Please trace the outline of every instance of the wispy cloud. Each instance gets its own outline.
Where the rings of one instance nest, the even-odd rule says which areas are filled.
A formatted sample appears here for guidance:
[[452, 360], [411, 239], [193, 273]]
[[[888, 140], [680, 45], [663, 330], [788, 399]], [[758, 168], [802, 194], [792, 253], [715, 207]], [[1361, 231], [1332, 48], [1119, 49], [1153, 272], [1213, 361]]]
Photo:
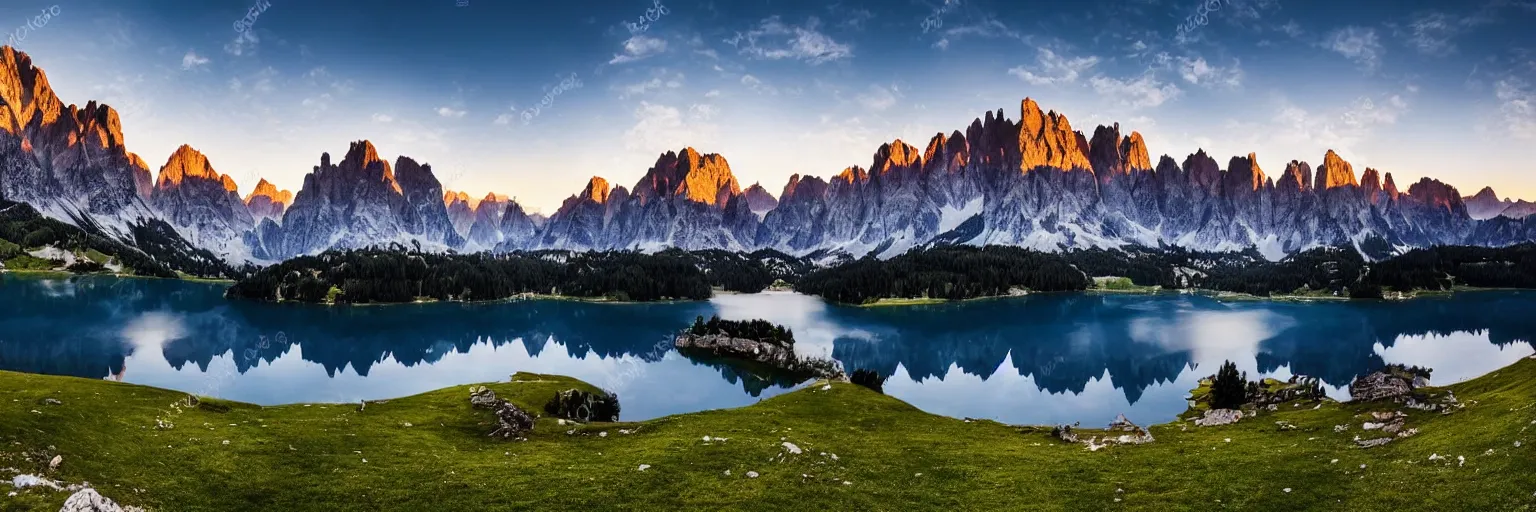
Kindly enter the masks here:
[[1178, 71], [1181, 77], [1188, 83], [1208, 87], [1222, 87], [1235, 88], [1241, 86], [1243, 75], [1240, 62], [1234, 61], [1233, 65], [1229, 67], [1215, 66], [1210, 64], [1202, 57], [1191, 58], [1185, 57], [1178, 57], [1179, 64]]
[[740, 82], [750, 90], [763, 94], [772, 95], [777, 95], [779, 91], [774, 87], [765, 83], [760, 79], [755, 76], [750, 74], [746, 74], [741, 77]]
[[1494, 85], [1495, 98], [1499, 101], [1499, 109], [1509, 130], [1520, 138], [1528, 140], [1536, 140], [1536, 91], [1532, 90], [1529, 83], [1517, 78], [1507, 78], [1496, 81]]
[[674, 107], [642, 101], [640, 106], [634, 111], [635, 123], [623, 136], [625, 149], [647, 153], [657, 153], [687, 144], [696, 145], [706, 145], [714, 140], [714, 134], [718, 132], [715, 125], [708, 121], [719, 113], [712, 107], [695, 106], [686, 114]]
[[436, 109], [435, 111], [439, 116], [447, 118], [461, 118], [465, 116], [467, 112], [464, 110], [459, 110], [448, 106], [444, 106]]
[[184, 56], [182, 62], [182, 70], [188, 70], [206, 65], [211, 61], [208, 58], [200, 56], [193, 51], [189, 50]]
[[1059, 55], [1047, 48], [1042, 47], [1037, 50], [1037, 65], [1032, 69], [1019, 66], [1009, 69], [1008, 74], [1015, 76], [1028, 83], [1035, 85], [1045, 85], [1073, 83], [1083, 74], [1099, 62], [1099, 58], [1095, 56], [1068, 58]]
[[378, 113], [374, 113], [371, 118], [373, 122], [378, 123], [389, 123], [394, 120], [392, 116], [386, 114]]
[[1360, 64], [1368, 72], [1373, 72], [1379, 68], [1381, 56], [1386, 52], [1374, 28], [1348, 26], [1334, 31], [1323, 41], [1322, 46]]
[[619, 64], [637, 61], [665, 52], [667, 45], [666, 40], [640, 35], [635, 35], [624, 42], [623, 53], [617, 54], [607, 63], [612, 64]]
[[1129, 80], [1122, 80], [1100, 75], [1089, 80], [1089, 84], [1098, 94], [1111, 102], [1116, 103], [1135, 109], [1158, 106], [1181, 95], [1183, 91], [1174, 84], [1160, 81], [1151, 73], [1146, 73], [1135, 79]]
[[896, 86], [887, 87], [879, 85], [871, 85], [866, 92], [862, 93], [857, 96], [858, 102], [867, 109], [875, 111], [883, 111], [895, 105], [899, 99], [900, 91]]
[[739, 32], [725, 41], [737, 48], [740, 54], [761, 60], [800, 60], [814, 65], [853, 57], [852, 46], [837, 41], [818, 30], [819, 20], [812, 16], [805, 25], [799, 26], [784, 23], [777, 15], [764, 20], [755, 28], [743, 33]]

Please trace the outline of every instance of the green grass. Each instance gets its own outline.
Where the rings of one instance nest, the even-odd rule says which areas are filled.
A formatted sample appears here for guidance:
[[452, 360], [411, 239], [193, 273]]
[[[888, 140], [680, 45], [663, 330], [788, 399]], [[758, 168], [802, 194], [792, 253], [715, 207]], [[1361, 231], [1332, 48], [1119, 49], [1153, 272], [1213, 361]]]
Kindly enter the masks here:
[[[527, 442], [488, 439], [493, 416], [468, 406], [466, 385], [380, 403], [266, 407], [208, 400], [205, 407], [176, 412], [169, 408], [183, 393], [109, 381], [0, 372], [0, 465], [37, 473], [55, 453], [63, 456], [63, 465], [50, 477], [69, 482], [89, 481], [103, 494], [122, 503], [171, 510], [1139, 510], [1531, 510], [1536, 504], [1536, 360], [1525, 359], [1487, 376], [1450, 387], [1468, 407], [1451, 415], [1410, 412], [1409, 425], [1422, 433], [1375, 449], [1353, 448], [1365, 412], [1396, 409], [1384, 404], [1325, 404], [1319, 409], [1286, 406], [1227, 427], [1196, 428], [1187, 422], [1152, 426], [1155, 443], [1091, 451], [1053, 440], [1046, 429], [940, 417], [851, 384], [812, 385], [747, 407], [674, 416], [641, 422], [568, 427], [543, 417]], [[564, 377], [518, 373], [511, 382], [489, 384], [498, 394], [536, 413], [556, 391], [586, 385]], [[57, 509], [67, 494], [28, 489], [15, 498], [0, 497], [0, 510]], [[783, 456], [782, 440], [797, 444], [805, 453]], [[154, 428], [157, 416], [176, 424], [169, 431]], [[1433, 453], [1452, 458], [1449, 464], [1426, 460]], [[1277, 419], [1297, 425], [1297, 430], [1279, 430]], [[43, 405], [44, 398], [57, 398], [63, 405]], [[706, 435], [729, 441], [704, 443]]]
[[23, 254], [4, 260], [4, 265], [7, 270], [51, 270], [62, 266], [55, 261], [36, 257], [27, 254]]
[[945, 303], [948, 300], [939, 298], [928, 298], [882, 298], [875, 301], [863, 304], [860, 306], [867, 307], [908, 306], [913, 305], [928, 305]]

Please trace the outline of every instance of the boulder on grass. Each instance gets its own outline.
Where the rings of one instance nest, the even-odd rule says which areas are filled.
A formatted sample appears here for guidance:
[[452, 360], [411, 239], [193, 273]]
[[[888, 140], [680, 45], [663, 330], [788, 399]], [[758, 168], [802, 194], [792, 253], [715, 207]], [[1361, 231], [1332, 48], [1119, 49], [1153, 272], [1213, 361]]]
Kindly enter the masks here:
[[545, 405], [545, 411], [550, 415], [561, 418], [585, 422], [615, 422], [619, 421], [620, 405], [617, 395], [610, 393], [592, 393], [576, 389], [571, 389], [560, 392]]

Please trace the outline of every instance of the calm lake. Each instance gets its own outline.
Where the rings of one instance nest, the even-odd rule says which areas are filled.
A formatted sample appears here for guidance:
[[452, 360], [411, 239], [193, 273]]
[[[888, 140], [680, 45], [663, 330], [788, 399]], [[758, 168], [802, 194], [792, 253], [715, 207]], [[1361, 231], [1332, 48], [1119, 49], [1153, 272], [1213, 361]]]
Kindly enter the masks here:
[[1339, 399], [1352, 377], [1393, 362], [1432, 367], [1434, 384], [1448, 384], [1479, 376], [1532, 354], [1536, 330], [1536, 292], [1493, 291], [1400, 302], [1224, 302], [1197, 295], [1048, 294], [932, 306], [857, 308], [830, 305], [812, 297], [783, 292], [721, 296], [707, 302], [656, 304], [594, 304], [568, 301], [339, 307], [224, 300], [222, 285], [165, 280], [94, 277], [54, 279], [0, 275], [0, 369], [124, 381], [267, 405], [300, 402], [350, 402], [397, 397], [454, 385], [504, 380], [517, 371], [570, 375], [618, 393], [625, 421], [748, 404], [792, 389], [798, 384], [768, 380], [725, 367], [695, 362], [671, 350], [671, 334], [701, 315], [737, 319], [762, 318], [792, 327], [800, 354], [831, 355], [851, 370], [868, 367], [888, 376], [886, 392], [933, 413], [1028, 424], [1069, 423], [1106, 424], [1121, 412], [1137, 423], [1168, 422], [1186, 408], [1185, 394], [1227, 359], [1249, 373], [1285, 378], [1295, 373], [1321, 377]]

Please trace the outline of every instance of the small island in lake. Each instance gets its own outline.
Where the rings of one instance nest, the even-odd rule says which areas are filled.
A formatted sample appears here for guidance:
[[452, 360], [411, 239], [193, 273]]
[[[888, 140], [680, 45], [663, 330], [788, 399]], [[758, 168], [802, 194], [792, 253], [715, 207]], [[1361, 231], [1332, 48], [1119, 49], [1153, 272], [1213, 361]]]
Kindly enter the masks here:
[[706, 322], [701, 315], [691, 327], [678, 334], [673, 345], [682, 353], [690, 358], [708, 363], [721, 363], [751, 373], [766, 373], [775, 380], [790, 380], [797, 383], [812, 378], [823, 378], [846, 380], [840, 364], [833, 360], [798, 356], [794, 350], [794, 338], [792, 330], [764, 320], [732, 321], [713, 316]]

